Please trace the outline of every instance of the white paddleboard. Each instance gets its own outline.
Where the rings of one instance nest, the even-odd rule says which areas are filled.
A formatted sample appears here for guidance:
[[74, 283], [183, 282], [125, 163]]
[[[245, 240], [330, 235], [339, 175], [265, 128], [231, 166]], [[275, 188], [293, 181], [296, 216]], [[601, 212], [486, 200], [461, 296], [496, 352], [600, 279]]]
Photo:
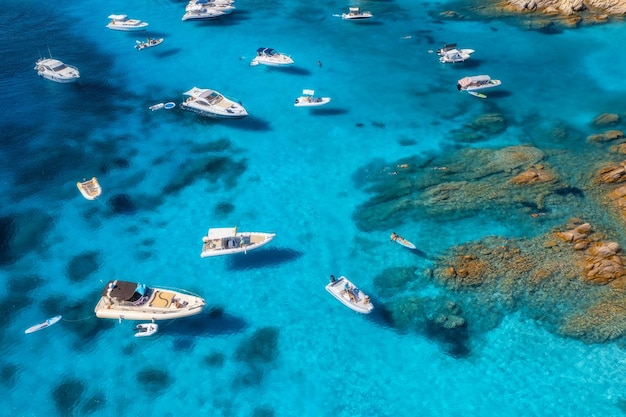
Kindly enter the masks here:
[[56, 323], [61, 320], [62, 316], [60, 315], [48, 319], [45, 321], [36, 325], [32, 326], [25, 330], [25, 334], [27, 334], [35, 332], [41, 330], [50, 326]]
[[468, 93], [476, 97], [483, 99], [484, 99], [488, 97], [484, 94], [473, 91], [468, 91]]
[[407, 248], [412, 249], [416, 249], [416, 246], [412, 243], [400, 236], [395, 233], [391, 235], [391, 240]]

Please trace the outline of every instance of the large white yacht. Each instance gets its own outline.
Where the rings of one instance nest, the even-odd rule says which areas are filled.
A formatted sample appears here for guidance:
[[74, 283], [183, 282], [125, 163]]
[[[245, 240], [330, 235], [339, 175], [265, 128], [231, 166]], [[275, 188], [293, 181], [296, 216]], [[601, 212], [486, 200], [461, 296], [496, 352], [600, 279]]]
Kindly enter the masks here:
[[294, 60], [290, 56], [283, 53], [278, 52], [271, 48], [262, 48], [257, 48], [257, 55], [250, 63], [251, 66], [255, 66], [261, 64], [269, 66], [281, 66], [294, 64]]
[[36, 63], [34, 68], [39, 76], [49, 80], [61, 83], [69, 83], [77, 81], [80, 77], [79, 71], [76, 67], [65, 64], [59, 60], [49, 57], [51, 58], [40, 58]]
[[118, 15], [112, 14], [107, 18], [111, 19], [107, 26], [109, 29], [121, 31], [140, 31], [145, 30], [149, 23], [139, 20], [135, 19], [128, 19], [127, 15], [122, 14]]
[[231, 100], [225, 97], [220, 93], [214, 90], [208, 89], [203, 89], [195, 87], [183, 94], [189, 97], [180, 105], [182, 109], [194, 112], [204, 116], [218, 118], [242, 118], [248, 115], [247, 111], [242, 105]]
[[102, 292], [101, 297], [95, 308], [96, 316], [100, 318], [138, 320], [167, 320], [199, 314], [206, 305], [205, 299], [183, 290], [174, 290], [152, 287], [148, 287], [144, 284], [117, 280], [111, 280], [105, 286]]

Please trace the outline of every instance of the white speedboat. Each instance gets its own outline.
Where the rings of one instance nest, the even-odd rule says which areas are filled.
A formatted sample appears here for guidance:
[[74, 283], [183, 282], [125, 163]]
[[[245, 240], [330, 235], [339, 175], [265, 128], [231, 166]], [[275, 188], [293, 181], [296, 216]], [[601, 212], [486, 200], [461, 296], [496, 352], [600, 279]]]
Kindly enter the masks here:
[[142, 50], [148, 48], [154, 47], [159, 45], [164, 42], [164, 38], [162, 38], [154, 39], [149, 37], [144, 41], [135, 40], [137, 41], [136, 42], [135, 48], [138, 50]]
[[134, 19], [128, 19], [127, 15], [118, 15], [112, 14], [107, 18], [111, 19], [107, 26], [109, 29], [121, 31], [138, 31], [145, 30], [149, 23], [140, 20]]
[[374, 307], [369, 296], [365, 294], [352, 283], [346, 277], [342, 276], [338, 279], [334, 279], [334, 276], [331, 276], [331, 282], [326, 285], [326, 290], [343, 304], [353, 310], [360, 313], [365, 314], [371, 313]]
[[294, 106], [299, 107], [320, 106], [329, 103], [332, 99], [329, 97], [314, 97], [315, 92], [314, 90], [306, 89], [301, 93], [304, 95], [295, 99]]
[[348, 13], [344, 13], [341, 15], [343, 19], [352, 20], [359, 20], [368, 19], [373, 17], [372, 13], [368, 11], [361, 11], [359, 7], [349, 7], [349, 11]]
[[158, 324], [154, 323], [141, 323], [136, 325], [135, 329], [136, 329], [135, 337], [145, 337], [150, 336], [154, 334], [158, 331]]
[[92, 177], [92, 179], [81, 182], [76, 183], [77, 187], [83, 196], [85, 198], [89, 200], [94, 200], [101, 195], [102, 190], [100, 185], [96, 177]]
[[186, 13], [182, 16], [182, 21], [193, 20], [203, 20], [214, 19], [226, 14], [228, 14], [219, 8], [215, 7], [207, 7], [200, 5], [195, 5], [186, 10]]
[[199, 314], [206, 304], [205, 299], [183, 290], [174, 290], [151, 287], [139, 283], [116, 280], [107, 282], [102, 292], [101, 297], [94, 310], [98, 318], [137, 320], [165, 320], [179, 318]]
[[236, 8], [233, 5], [234, 1], [230, 0], [191, 0], [188, 4], [185, 9], [186, 12], [202, 7], [209, 9], [215, 9], [219, 10], [225, 14], [230, 14]]
[[51, 58], [40, 58], [36, 63], [34, 68], [39, 76], [49, 80], [61, 83], [69, 83], [77, 81], [80, 77], [79, 71], [76, 67], [65, 64], [59, 60]]
[[181, 105], [182, 109], [194, 112], [204, 116], [216, 118], [242, 118], [248, 115], [247, 111], [242, 105], [231, 100], [225, 97], [220, 93], [214, 90], [208, 89], [202, 89], [195, 87], [183, 94], [189, 96]]
[[471, 56], [476, 50], [464, 48], [456, 48], [456, 44], [445, 45], [445, 46], [437, 51], [438, 55], [440, 56], [439, 60], [443, 63], [452, 63], [463, 62], [471, 57]]
[[245, 253], [250, 250], [258, 248], [272, 241], [275, 236], [273, 233], [255, 232], [238, 232], [236, 227], [230, 228], [213, 228], [208, 230], [208, 234], [202, 238], [203, 242], [202, 251], [200, 255], [202, 258], [223, 255], [238, 253]]
[[494, 87], [501, 85], [501, 80], [492, 79], [489, 75], [480, 75], [476, 76], [471, 76], [465, 77], [457, 81], [457, 89], [460, 91], [471, 91]]
[[278, 52], [271, 48], [257, 48], [257, 56], [251, 61], [250, 65], [255, 66], [260, 64], [270, 66], [281, 66], [294, 64], [294, 60], [290, 56], [283, 53]]

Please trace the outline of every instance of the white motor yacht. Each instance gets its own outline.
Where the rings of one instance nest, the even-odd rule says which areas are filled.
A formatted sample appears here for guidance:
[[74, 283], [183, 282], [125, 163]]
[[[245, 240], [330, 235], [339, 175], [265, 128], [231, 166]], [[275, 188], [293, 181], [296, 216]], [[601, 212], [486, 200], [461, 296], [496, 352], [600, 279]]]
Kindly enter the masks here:
[[348, 13], [344, 13], [341, 15], [343, 19], [350, 20], [359, 20], [368, 19], [373, 17], [372, 13], [368, 11], [361, 11], [359, 7], [349, 7], [349, 11]]
[[149, 23], [140, 20], [134, 19], [128, 19], [127, 15], [118, 15], [112, 14], [107, 18], [111, 19], [107, 26], [109, 29], [121, 31], [140, 31], [145, 30]]
[[297, 107], [301, 107], [320, 106], [329, 103], [332, 99], [329, 97], [315, 97], [315, 90], [305, 89], [302, 93], [303, 95], [295, 99], [294, 106]]
[[346, 277], [342, 276], [338, 279], [335, 279], [331, 274], [331, 282], [326, 285], [326, 290], [344, 305], [353, 310], [360, 313], [365, 314], [371, 313], [374, 308], [369, 296], [365, 294], [352, 283]]
[[192, 7], [187, 9], [185, 13], [182, 18], [182, 21], [193, 20], [202, 20], [215, 19], [226, 14], [228, 14], [219, 8], [215, 7], [207, 7], [200, 5], [195, 5]]
[[194, 112], [204, 116], [218, 118], [242, 118], [248, 115], [247, 111], [242, 105], [231, 100], [225, 97], [220, 93], [214, 90], [208, 89], [203, 89], [195, 87], [183, 94], [189, 97], [180, 105], [182, 109]]
[[94, 310], [98, 318], [137, 320], [167, 320], [199, 314], [207, 303], [203, 298], [184, 290], [174, 290], [152, 287], [148, 287], [144, 284], [118, 280], [111, 280], [105, 286], [102, 292], [101, 297]]
[[203, 242], [201, 258], [238, 253], [245, 253], [250, 250], [258, 248], [272, 241], [275, 236], [275, 233], [255, 232], [237, 232], [237, 227], [231, 227], [227, 228], [213, 228], [208, 230], [208, 234], [202, 238]]
[[39, 76], [49, 80], [61, 83], [69, 83], [77, 81], [80, 77], [79, 71], [76, 67], [65, 64], [59, 60], [49, 57], [51, 58], [40, 58], [36, 63], [34, 68]]
[[462, 62], [470, 58], [475, 51], [476, 50], [465, 48], [458, 48], [456, 44], [445, 44], [444, 47], [437, 50], [439, 57], [440, 62], [445, 63], [451, 63]]
[[278, 52], [271, 48], [262, 48], [257, 48], [257, 56], [251, 61], [250, 65], [255, 66], [260, 64], [270, 66], [282, 66], [294, 64], [294, 60], [290, 56], [283, 53]]
[[457, 89], [460, 91], [466, 91], [471, 92], [471, 91], [494, 87], [501, 85], [501, 80], [492, 79], [489, 75], [480, 75], [476, 76], [471, 76], [465, 77], [457, 81]]

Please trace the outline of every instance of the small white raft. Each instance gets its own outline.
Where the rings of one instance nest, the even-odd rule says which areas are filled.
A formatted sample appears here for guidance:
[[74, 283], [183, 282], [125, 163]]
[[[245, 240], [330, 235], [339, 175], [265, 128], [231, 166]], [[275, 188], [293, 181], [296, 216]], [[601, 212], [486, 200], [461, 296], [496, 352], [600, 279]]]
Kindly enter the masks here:
[[165, 103], [158, 103], [153, 105], [149, 107], [149, 110], [154, 111], [159, 110], [164, 108], [167, 110], [173, 109], [177, 105], [173, 102], [169, 102]]
[[150, 336], [154, 334], [158, 331], [158, 324], [154, 323], [141, 323], [136, 325], [136, 330], [135, 337], [145, 337]]
[[338, 279], [334, 280], [334, 276], [331, 276], [331, 282], [326, 285], [326, 290], [343, 304], [354, 311], [364, 314], [370, 314], [374, 308], [369, 296], [361, 291], [351, 282], [346, 277], [342, 276]]
[[81, 182], [77, 182], [77, 187], [85, 199], [90, 200], [94, 200], [101, 195], [102, 190], [100, 185], [96, 177], [92, 177], [92, 179]]

